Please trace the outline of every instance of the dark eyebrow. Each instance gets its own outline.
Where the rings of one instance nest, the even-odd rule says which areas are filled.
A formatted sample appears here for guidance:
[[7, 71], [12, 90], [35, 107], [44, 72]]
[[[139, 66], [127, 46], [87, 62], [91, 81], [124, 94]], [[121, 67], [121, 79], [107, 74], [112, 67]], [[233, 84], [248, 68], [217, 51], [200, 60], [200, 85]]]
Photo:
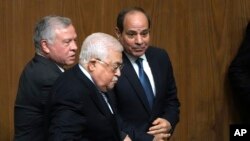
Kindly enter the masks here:
[[[149, 32], [151, 30], [149, 29], [145, 29], [140, 32], [141, 33]], [[137, 33], [137, 32], [133, 30], [129, 30], [125, 33]]]
[[129, 30], [125, 33], [137, 33], [137, 32], [133, 30]]

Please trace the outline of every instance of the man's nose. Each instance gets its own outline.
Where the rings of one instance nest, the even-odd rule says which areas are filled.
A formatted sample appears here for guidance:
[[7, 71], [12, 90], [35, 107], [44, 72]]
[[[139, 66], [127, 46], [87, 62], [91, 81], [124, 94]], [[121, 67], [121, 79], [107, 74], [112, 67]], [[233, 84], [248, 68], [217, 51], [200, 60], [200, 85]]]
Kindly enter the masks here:
[[72, 44], [71, 49], [72, 50], [77, 50], [78, 46], [77, 48], [77, 44], [75, 40]]
[[142, 44], [143, 40], [141, 36], [142, 35], [137, 35], [135, 39], [135, 42], [138, 44]]
[[121, 74], [121, 70], [122, 69], [118, 68], [115, 73], [115, 75], [119, 77]]

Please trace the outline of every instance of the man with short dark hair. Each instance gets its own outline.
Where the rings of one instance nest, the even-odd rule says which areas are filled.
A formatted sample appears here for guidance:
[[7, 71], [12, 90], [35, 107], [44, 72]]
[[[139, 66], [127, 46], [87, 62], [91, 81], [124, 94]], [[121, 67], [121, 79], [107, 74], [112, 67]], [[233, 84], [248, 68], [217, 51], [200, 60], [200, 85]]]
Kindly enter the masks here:
[[177, 90], [171, 63], [168, 54], [162, 49], [154, 47], [149, 45], [150, 41], [150, 29], [151, 23], [149, 17], [142, 8], [135, 7], [131, 8], [125, 9], [120, 12], [117, 18], [116, 34], [118, 39], [124, 47], [123, 57], [124, 67], [122, 74], [117, 83], [112, 94], [112, 96], [116, 104], [117, 111], [119, 118], [120, 124], [125, 132], [128, 133], [133, 141], [160, 141], [168, 139], [171, 135], [175, 126], [179, 120], [179, 101], [177, 97]]

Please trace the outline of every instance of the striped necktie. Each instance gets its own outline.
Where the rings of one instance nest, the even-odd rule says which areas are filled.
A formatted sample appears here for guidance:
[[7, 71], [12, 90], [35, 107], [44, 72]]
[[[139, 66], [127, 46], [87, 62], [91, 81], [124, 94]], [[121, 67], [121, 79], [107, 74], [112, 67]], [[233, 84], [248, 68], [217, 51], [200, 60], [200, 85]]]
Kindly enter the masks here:
[[108, 107], [111, 113], [113, 114], [113, 111], [108, 101], [108, 99], [106, 95], [104, 94], [106, 93], [100, 92]]

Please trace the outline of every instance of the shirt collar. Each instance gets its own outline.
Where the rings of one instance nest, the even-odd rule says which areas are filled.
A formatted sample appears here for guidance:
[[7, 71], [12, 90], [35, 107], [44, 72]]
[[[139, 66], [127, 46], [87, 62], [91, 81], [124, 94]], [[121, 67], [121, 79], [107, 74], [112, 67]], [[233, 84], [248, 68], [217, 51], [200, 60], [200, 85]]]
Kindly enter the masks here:
[[81, 68], [81, 70], [86, 76], [88, 78], [95, 84], [91, 76], [87, 70], [79, 64], [78, 63], [80, 70]]
[[57, 64], [58, 67], [61, 71], [62, 72], [66, 71], [61, 67], [58, 65]]
[[[137, 58], [125, 52], [124, 52], [130, 61], [130, 62], [134, 62], [139, 58]], [[147, 61], [146, 56], [144, 53], [143, 55], [139, 57], [140, 59], [141, 58], [146, 61]]]

